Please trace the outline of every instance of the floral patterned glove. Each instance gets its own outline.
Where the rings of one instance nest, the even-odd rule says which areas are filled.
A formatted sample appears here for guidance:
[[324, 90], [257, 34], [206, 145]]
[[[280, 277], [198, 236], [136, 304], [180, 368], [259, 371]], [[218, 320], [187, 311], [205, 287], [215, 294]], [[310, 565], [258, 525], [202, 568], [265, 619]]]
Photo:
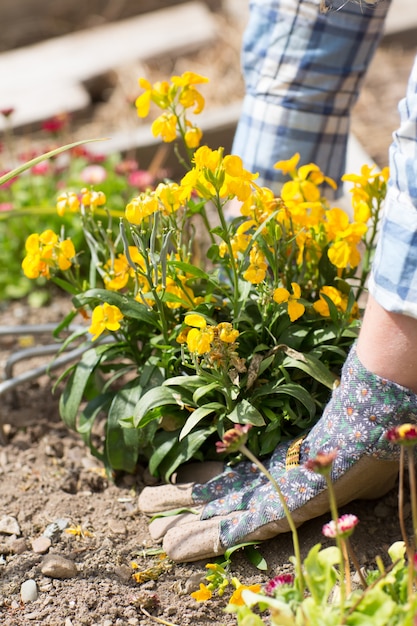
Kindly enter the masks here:
[[[399, 450], [384, 437], [387, 429], [405, 422], [417, 422], [417, 395], [401, 386], [371, 373], [362, 366], [353, 347], [342, 371], [341, 384], [334, 391], [321, 419], [304, 438], [279, 445], [265, 465], [279, 485], [296, 525], [323, 514], [329, 510], [325, 478], [307, 469], [304, 464], [321, 452], [329, 452], [337, 449], [338, 453], [333, 463], [331, 475], [339, 507], [357, 498], [378, 498], [391, 489], [397, 477]], [[228, 548], [244, 541], [268, 539], [290, 529], [281, 504], [273, 486], [252, 462], [242, 462], [205, 482], [145, 488], [140, 496], [139, 505], [142, 511], [149, 514], [180, 507], [199, 507], [195, 512], [158, 518], [150, 524], [150, 533], [155, 540], [163, 539], [163, 546], [168, 555], [175, 561], [193, 561], [221, 554]]]

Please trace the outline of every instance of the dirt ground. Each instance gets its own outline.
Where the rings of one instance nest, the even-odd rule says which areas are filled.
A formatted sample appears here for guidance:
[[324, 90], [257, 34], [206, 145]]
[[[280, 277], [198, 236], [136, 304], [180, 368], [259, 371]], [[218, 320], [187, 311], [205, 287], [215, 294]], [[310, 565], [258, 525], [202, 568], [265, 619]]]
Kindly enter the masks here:
[[[76, 435], [67, 431], [58, 415], [58, 394], [52, 395], [50, 377], [44, 376], [1, 397], [0, 419], [6, 426], [6, 443], [0, 447], [0, 622], [6, 626], [123, 626], [150, 625], [155, 623], [196, 626], [234, 624], [236, 620], [223, 612], [229, 594], [200, 605], [190, 595], [205, 577], [205, 562], [182, 564], [163, 562], [145, 551], [155, 547], [147, 531], [147, 519], [137, 510], [137, 495], [152, 480], [142, 468], [133, 476], [121, 476], [115, 485], [106, 480], [101, 468]], [[404, 50], [396, 43], [378, 50], [351, 122], [354, 132], [380, 166], [386, 165], [391, 134], [398, 121], [397, 102], [403, 95], [415, 50]], [[174, 66], [204, 73], [204, 65], [218, 82], [218, 89], [212, 91], [212, 100], [227, 102], [242, 95], [243, 89], [237, 65], [231, 70], [231, 61], [238, 60], [241, 24], [235, 25], [229, 17], [219, 13], [219, 47], [176, 62], [166, 59], [148, 68], [151, 73], [176, 70]], [[360, 522], [351, 541], [362, 565], [372, 565], [377, 554], [384, 558], [389, 545], [400, 538], [397, 510], [397, 494], [394, 490], [378, 501], [352, 503], [342, 511], [358, 514]], [[249, 563], [243, 553], [236, 553], [232, 563], [233, 574], [246, 584], [266, 581], [270, 577], [287, 570], [292, 552], [291, 537], [284, 535], [259, 546], [268, 563], [268, 572], [260, 572]], [[1, 304], [1, 325], [31, 324], [48, 321], [58, 322], [62, 314], [61, 301], [41, 310], [31, 309], [23, 302]], [[329, 519], [325, 516], [305, 524], [299, 531], [303, 554], [321, 539], [321, 525]], [[30, 338], [0, 337], [0, 365], [24, 343], [30, 342]], [[110, 105], [118, 101], [115, 95], [108, 103], [97, 108], [91, 124], [104, 123], [110, 116]], [[35, 581], [37, 598], [25, 603], [21, 602], [21, 584], [29, 580]], [[140, 584], [133, 579], [131, 561], [136, 561], [139, 571], [151, 570], [148, 580]], [[405, 502], [405, 515], [410, 525], [410, 504]], [[226, 66], [231, 79], [223, 81]]]
[[[76, 434], [69, 432], [59, 419], [58, 394], [51, 395], [51, 377], [46, 375], [2, 396], [0, 415], [8, 442], [0, 448], [0, 623], [5, 626], [123, 626], [150, 625], [155, 623], [198, 626], [235, 624], [235, 619], [223, 611], [231, 591], [222, 598], [216, 597], [205, 603], [198, 603], [189, 595], [204, 581], [206, 560], [190, 564], [176, 564], [149, 554], [149, 549], [156, 548], [147, 531], [148, 520], [137, 508], [138, 495], [143, 487], [154, 482], [144, 468], [140, 466], [136, 474], [119, 477], [115, 484], [107, 480], [100, 465], [90, 454]], [[400, 537], [397, 509], [397, 490], [395, 489], [378, 501], [355, 502], [340, 511], [356, 514], [361, 519], [352, 539], [353, 547], [361, 564], [372, 567], [378, 554], [386, 561], [387, 548]], [[271, 577], [291, 569], [289, 558], [293, 554], [291, 538], [288, 534], [262, 544], [259, 549], [267, 561], [268, 571], [260, 572], [248, 560], [242, 551], [232, 557], [232, 574], [246, 584], [263, 583]], [[12, 304], [2, 311], [2, 325], [33, 324], [59, 321], [67, 301], [60, 299], [49, 307], [41, 310], [32, 309], [21, 302]], [[330, 517], [324, 516], [305, 524], [299, 531], [303, 556], [316, 543], [322, 541], [321, 527]], [[35, 338], [29, 334], [19, 338], [9, 335], [0, 339], [0, 365], [3, 370], [8, 356]], [[21, 602], [21, 585], [29, 580], [36, 582], [37, 599]], [[39, 359], [15, 365], [15, 375], [43, 361]], [[405, 505], [405, 514], [409, 527], [411, 520], [408, 498]], [[132, 575], [143, 572], [143, 582], [138, 583]], [[132, 562], [137, 562], [137, 569], [132, 569]]]

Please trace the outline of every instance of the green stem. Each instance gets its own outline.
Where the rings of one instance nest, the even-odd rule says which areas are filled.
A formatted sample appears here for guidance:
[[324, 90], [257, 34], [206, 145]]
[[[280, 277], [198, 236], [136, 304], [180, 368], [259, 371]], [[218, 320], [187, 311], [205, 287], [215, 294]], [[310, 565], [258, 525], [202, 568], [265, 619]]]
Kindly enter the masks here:
[[305, 585], [302, 567], [301, 555], [297, 530], [293, 519], [282, 492], [276, 480], [267, 469], [252, 453], [244, 444], [240, 446], [241, 452], [251, 461], [256, 465], [258, 469], [262, 472], [271, 483], [277, 493], [282, 506], [291, 531], [296, 562], [296, 568], [298, 589], [301, 599], [303, 596]]
[[405, 526], [404, 515], [403, 511], [404, 501], [404, 446], [400, 446], [399, 484], [398, 506], [401, 534], [405, 545], [408, 562], [408, 596], [411, 597], [413, 584], [413, 579], [414, 575], [413, 570], [414, 563], [413, 562], [414, 551], [409, 543]]
[[414, 446], [407, 447], [408, 457], [408, 467], [410, 486], [411, 503], [412, 513], [413, 530], [414, 542], [414, 549], [417, 549], [417, 501], [416, 482], [414, 462]]
[[230, 260], [230, 265], [232, 269], [233, 279], [233, 318], [236, 322], [238, 319], [239, 308], [238, 304], [239, 300], [239, 291], [238, 272], [237, 267], [229, 234], [228, 226], [224, 214], [221, 200], [217, 191], [217, 195], [214, 202], [225, 238]]
[[326, 481], [328, 490], [330, 507], [332, 518], [335, 524], [336, 534], [336, 543], [340, 553], [340, 613], [343, 615], [346, 596], [346, 588], [344, 576], [344, 564], [345, 562], [342, 544], [338, 526], [338, 512], [336, 499], [330, 474], [325, 474]]
[[361, 570], [360, 564], [353, 550], [348, 537], [346, 537], [344, 541], [345, 541], [346, 547], [350, 558], [357, 572], [362, 585], [363, 589], [366, 589], [368, 585], [365, 579]]

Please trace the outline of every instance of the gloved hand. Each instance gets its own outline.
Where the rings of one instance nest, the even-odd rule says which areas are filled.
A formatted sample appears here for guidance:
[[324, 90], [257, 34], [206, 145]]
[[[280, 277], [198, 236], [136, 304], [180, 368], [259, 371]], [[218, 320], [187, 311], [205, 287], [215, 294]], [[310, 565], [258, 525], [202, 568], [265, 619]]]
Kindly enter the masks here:
[[[329, 507], [325, 478], [307, 469], [304, 464], [319, 453], [339, 449], [331, 473], [338, 505], [342, 506], [355, 499], [381, 497], [394, 486], [398, 472], [399, 448], [388, 442], [384, 436], [389, 428], [407, 422], [417, 422], [417, 395], [403, 387], [371, 373], [362, 366], [353, 347], [343, 368], [340, 385], [335, 389], [321, 419], [305, 437], [297, 441], [280, 444], [265, 465], [279, 485], [297, 526], [328, 511]], [[266, 540], [290, 529], [280, 501], [271, 483], [251, 462], [242, 462], [205, 482], [196, 482], [145, 488], [139, 496], [139, 507], [146, 515], [183, 507], [191, 507], [195, 512], [154, 519], [149, 526], [151, 536], [156, 540], [163, 540], [163, 548], [171, 559], [182, 562], [199, 560], [222, 554], [228, 548], [241, 542]]]

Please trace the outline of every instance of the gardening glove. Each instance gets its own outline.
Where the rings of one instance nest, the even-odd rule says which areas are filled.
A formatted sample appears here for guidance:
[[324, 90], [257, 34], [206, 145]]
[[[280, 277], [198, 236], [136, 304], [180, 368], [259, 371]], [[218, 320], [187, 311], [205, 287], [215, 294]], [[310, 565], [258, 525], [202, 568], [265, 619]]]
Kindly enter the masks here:
[[[354, 345], [343, 367], [340, 385], [335, 389], [322, 417], [307, 435], [294, 441], [280, 444], [265, 465], [279, 485], [296, 526], [328, 511], [329, 505], [325, 477], [307, 469], [304, 464], [321, 452], [339, 451], [332, 465], [331, 475], [338, 506], [342, 506], [355, 499], [379, 498], [394, 486], [398, 472], [399, 447], [392, 444], [384, 437], [389, 428], [407, 422], [417, 423], [417, 394], [393, 382], [384, 379], [366, 370], [359, 360]], [[179, 508], [191, 508], [193, 512], [155, 519], [150, 525], [150, 533], [154, 540], [163, 540], [163, 548], [171, 559], [182, 562], [199, 560], [222, 554], [231, 546], [244, 542], [265, 540], [290, 529], [281, 502], [273, 486], [252, 462], [242, 462], [205, 482], [196, 482], [145, 488], [139, 497], [139, 507], [146, 515]]]

